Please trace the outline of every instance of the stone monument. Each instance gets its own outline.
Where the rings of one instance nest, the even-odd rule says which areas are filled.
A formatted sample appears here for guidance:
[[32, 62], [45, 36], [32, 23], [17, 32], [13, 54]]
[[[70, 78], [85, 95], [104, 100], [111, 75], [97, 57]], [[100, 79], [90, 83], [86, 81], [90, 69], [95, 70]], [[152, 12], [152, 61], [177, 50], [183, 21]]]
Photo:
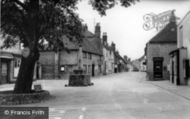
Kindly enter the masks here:
[[82, 57], [83, 53], [82, 52], [82, 45], [80, 42], [79, 47], [78, 62], [78, 69], [73, 71], [73, 73], [71, 73], [69, 77], [69, 81], [68, 85], [65, 86], [90, 86], [94, 84], [92, 83], [91, 82], [90, 75], [85, 72], [85, 70], [83, 70], [83, 66]]

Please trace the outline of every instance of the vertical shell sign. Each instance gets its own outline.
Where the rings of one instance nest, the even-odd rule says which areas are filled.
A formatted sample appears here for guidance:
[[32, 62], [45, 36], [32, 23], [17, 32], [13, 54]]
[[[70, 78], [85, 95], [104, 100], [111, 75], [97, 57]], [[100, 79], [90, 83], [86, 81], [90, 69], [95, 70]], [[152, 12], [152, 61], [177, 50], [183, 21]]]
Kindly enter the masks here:
[[175, 16], [174, 13], [175, 10], [170, 10], [165, 12], [164, 12], [157, 15], [153, 13], [147, 14], [144, 15], [143, 18], [145, 22], [143, 25], [143, 29], [145, 30], [149, 30], [155, 28], [157, 29], [155, 30], [160, 30], [166, 26], [170, 21], [171, 17], [172, 17], [174, 16], [176, 18]]

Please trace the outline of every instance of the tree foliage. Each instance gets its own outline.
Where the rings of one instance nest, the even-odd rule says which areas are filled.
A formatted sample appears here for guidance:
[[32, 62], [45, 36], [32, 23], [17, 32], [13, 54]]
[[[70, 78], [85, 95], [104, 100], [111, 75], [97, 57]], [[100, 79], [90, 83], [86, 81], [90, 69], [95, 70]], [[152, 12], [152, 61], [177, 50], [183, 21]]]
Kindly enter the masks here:
[[[77, 3], [82, 0], [2, 0], [1, 3], [2, 14], [1, 15], [2, 17], [1, 22], [1, 29], [3, 33], [4, 36], [9, 35], [14, 38], [15, 37], [19, 37], [20, 42], [24, 43], [24, 46], [30, 46], [30, 42], [35, 42], [35, 46], [40, 46], [42, 42], [44, 38], [45, 39], [48, 40], [51, 45], [56, 46], [62, 42], [59, 41], [60, 35], [66, 35], [70, 38], [71, 38], [76, 35], [76, 39], [80, 40], [82, 39], [81, 30], [82, 29], [81, 22], [82, 21], [75, 12], [77, 4]], [[120, 4], [121, 6], [128, 7], [132, 4], [134, 4], [136, 0], [89, 0], [89, 4], [102, 15], [106, 15], [106, 10], [110, 9], [115, 6], [115, 5]], [[36, 34], [36, 42], [28, 38], [25, 38], [28, 36], [33, 37], [32, 34]], [[8, 41], [11, 41], [9, 36], [6, 38], [10, 39], [4, 44], [8, 47], [10, 47], [14, 43], [9, 44]], [[40, 38], [42, 41], [40, 42], [39, 43]]]
[[[76, 43], [81, 43], [83, 38], [83, 30], [82, 21], [76, 13], [77, 6], [78, 2], [83, 0], [1, 0], [1, 32], [5, 38], [4, 47], [10, 47], [18, 41], [23, 43], [24, 47], [28, 47], [30, 50], [30, 54], [26, 57], [22, 57], [21, 65], [16, 83], [14, 90], [15, 93], [27, 93], [31, 92], [31, 88], [33, 79], [34, 66], [39, 57], [39, 49], [43, 44], [45, 40], [49, 42], [49, 46], [53, 48], [55, 51], [64, 49], [64, 42], [61, 38], [61, 36], [66, 35], [70, 40], [77, 39]], [[139, 0], [89, 0], [89, 4], [102, 15], [106, 15], [106, 10], [110, 9], [119, 3], [122, 6], [127, 7]]]

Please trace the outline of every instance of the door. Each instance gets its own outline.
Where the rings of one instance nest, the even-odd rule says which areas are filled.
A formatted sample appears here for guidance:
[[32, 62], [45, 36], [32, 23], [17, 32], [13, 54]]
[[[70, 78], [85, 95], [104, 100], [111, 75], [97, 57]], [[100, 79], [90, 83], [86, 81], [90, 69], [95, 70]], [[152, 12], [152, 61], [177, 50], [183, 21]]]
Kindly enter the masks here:
[[174, 83], [174, 61], [172, 61], [172, 70], [171, 68], [172, 72], [172, 83]]
[[92, 77], [96, 76], [95, 75], [95, 66], [96, 65], [92, 64]]
[[163, 78], [163, 61], [161, 60], [154, 60], [154, 78]]

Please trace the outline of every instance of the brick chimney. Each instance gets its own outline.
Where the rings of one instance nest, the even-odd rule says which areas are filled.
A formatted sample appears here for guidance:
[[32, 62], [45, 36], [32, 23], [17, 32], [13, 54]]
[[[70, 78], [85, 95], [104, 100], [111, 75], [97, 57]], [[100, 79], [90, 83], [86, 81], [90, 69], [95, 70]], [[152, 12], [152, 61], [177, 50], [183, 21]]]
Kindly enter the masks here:
[[105, 45], [106, 47], [107, 43], [107, 34], [108, 33], [104, 32], [102, 37], [103, 41], [103, 45]]
[[115, 43], [112, 42], [111, 46], [114, 52], [116, 51], [116, 47], [115, 49], [116, 46]]
[[176, 17], [174, 12], [176, 11], [174, 9], [172, 12], [171, 10], [170, 22], [176, 22], [176, 18], [178, 17]]
[[95, 34], [97, 38], [100, 38], [101, 34], [101, 28], [100, 23], [97, 23], [95, 27]]

